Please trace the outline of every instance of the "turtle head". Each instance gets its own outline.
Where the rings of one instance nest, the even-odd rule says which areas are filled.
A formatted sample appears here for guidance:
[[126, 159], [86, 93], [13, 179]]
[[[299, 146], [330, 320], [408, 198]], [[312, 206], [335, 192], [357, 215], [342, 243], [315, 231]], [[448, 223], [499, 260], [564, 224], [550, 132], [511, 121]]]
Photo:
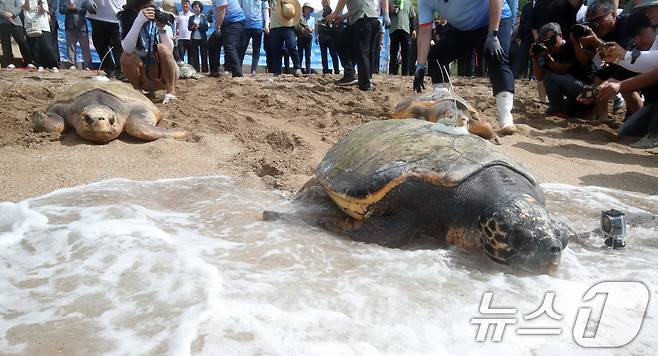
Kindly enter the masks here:
[[551, 273], [555, 271], [560, 261], [562, 251], [568, 243], [568, 237], [572, 232], [567, 226], [552, 219], [545, 208], [530, 195], [523, 195], [521, 198], [498, 204], [491, 213], [480, 218], [478, 226], [481, 233], [481, 242], [485, 253], [492, 259], [497, 262], [517, 267], [527, 272], [536, 273]]
[[87, 106], [79, 113], [79, 122], [76, 126], [76, 130], [78, 134], [85, 139], [99, 143], [106, 143], [115, 139], [120, 135], [123, 129], [123, 120], [119, 120], [115, 111], [108, 106], [95, 104]]

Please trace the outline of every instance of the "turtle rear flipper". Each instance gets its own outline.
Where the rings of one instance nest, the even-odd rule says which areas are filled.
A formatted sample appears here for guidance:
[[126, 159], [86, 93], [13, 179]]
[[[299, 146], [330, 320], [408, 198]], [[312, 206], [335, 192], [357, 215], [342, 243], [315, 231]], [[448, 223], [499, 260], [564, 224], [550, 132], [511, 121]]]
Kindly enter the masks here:
[[156, 126], [157, 120], [155, 116], [151, 111], [142, 109], [136, 109], [131, 111], [124, 128], [125, 132], [131, 136], [150, 141], [164, 137], [175, 138], [181, 138], [187, 135], [187, 131], [178, 129], [170, 129], [158, 127]]

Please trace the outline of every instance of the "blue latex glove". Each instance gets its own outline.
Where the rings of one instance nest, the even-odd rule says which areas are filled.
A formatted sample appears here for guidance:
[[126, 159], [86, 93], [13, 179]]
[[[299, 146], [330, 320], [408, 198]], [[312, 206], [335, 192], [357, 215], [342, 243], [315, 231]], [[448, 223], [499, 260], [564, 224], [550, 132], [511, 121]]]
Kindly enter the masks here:
[[385, 29], [389, 29], [391, 26], [391, 22], [390, 17], [388, 12], [384, 12], [383, 17], [383, 21], [384, 27]]
[[491, 56], [497, 61], [501, 61], [503, 57], [504, 53], [499, 41], [497, 37], [497, 32], [493, 32], [488, 35], [484, 46]]

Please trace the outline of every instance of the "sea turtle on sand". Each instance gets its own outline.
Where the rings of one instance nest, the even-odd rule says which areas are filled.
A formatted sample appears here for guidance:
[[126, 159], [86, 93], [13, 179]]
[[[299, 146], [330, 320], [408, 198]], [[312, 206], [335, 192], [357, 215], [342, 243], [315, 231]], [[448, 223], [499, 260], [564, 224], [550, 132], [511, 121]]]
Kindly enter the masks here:
[[[474, 135], [451, 135], [431, 129], [432, 122], [411, 119], [372, 121], [357, 128], [333, 146], [318, 166], [315, 178], [304, 186], [297, 196], [294, 204], [300, 204], [294, 213], [264, 212], [264, 220], [301, 220], [347, 236], [356, 241], [369, 242], [391, 247], [400, 247], [422, 235], [432, 237], [467, 250], [480, 251], [496, 262], [517, 266], [527, 271], [545, 273], [555, 268], [572, 232], [567, 226], [553, 220], [544, 206], [543, 192], [529, 171], [503, 154], [496, 146]], [[340, 210], [320, 212], [311, 208], [327, 201], [327, 195]]]
[[49, 107], [46, 114], [37, 111], [33, 115], [34, 131], [39, 132], [51, 132], [62, 133], [68, 128], [74, 128], [79, 136], [87, 140], [99, 143], [106, 143], [115, 139], [124, 131], [131, 136], [146, 140], [153, 140], [163, 137], [170, 137], [179, 138], [185, 136], [186, 132], [182, 130], [161, 128], [156, 126], [162, 116], [160, 112], [150, 100], [130, 85], [119, 81], [106, 81], [88, 80], [72, 86], [55, 96], [54, 101]]
[[389, 114], [393, 119], [405, 119], [410, 118], [423, 119], [431, 122], [438, 123], [434, 128], [447, 133], [462, 134], [471, 133], [482, 137], [486, 139], [491, 139], [495, 136], [491, 125], [485, 120], [480, 118], [479, 112], [465, 100], [456, 94], [446, 86], [437, 86], [431, 93], [405, 99], [396, 106], [394, 111]]
[[179, 79], [198, 79], [203, 78], [203, 75], [199, 74], [193, 66], [189, 64], [185, 63], [181, 61], [177, 63], [177, 64], [179, 68]]

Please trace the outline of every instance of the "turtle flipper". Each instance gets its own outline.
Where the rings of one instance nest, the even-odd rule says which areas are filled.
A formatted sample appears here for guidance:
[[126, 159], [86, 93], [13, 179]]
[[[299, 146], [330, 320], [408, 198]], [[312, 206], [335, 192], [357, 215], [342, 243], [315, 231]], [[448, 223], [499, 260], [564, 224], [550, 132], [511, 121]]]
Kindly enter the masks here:
[[33, 126], [35, 132], [40, 132], [61, 133], [65, 131], [66, 125], [65, 120], [61, 113], [63, 108], [62, 105], [55, 104], [51, 107], [46, 114], [39, 112], [34, 112], [32, 115]]
[[417, 233], [417, 229], [414, 227], [413, 214], [406, 212], [401, 212], [393, 215], [372, 217], [364, 221], [361, 221], [348, 217], [337, 218], [327, 217], [320, 218], [318, 224], [322, 227], [332, 232], [349, 236], [354, 241], [379, 244], [388, 247], [395, 248], [400, 247], [410, 242]]
[[169, 129], [158, 127], [156, 125], [158, 121], [154, 114], [151, 111], [143, 109], [132, 109], [130, 112], [124, 128], [125, 132], [131, 136], [150, 141], [158, 139], [163, 137], [178, 138], [184, 137], [187, 133], [186, 131], [177, 129]]

